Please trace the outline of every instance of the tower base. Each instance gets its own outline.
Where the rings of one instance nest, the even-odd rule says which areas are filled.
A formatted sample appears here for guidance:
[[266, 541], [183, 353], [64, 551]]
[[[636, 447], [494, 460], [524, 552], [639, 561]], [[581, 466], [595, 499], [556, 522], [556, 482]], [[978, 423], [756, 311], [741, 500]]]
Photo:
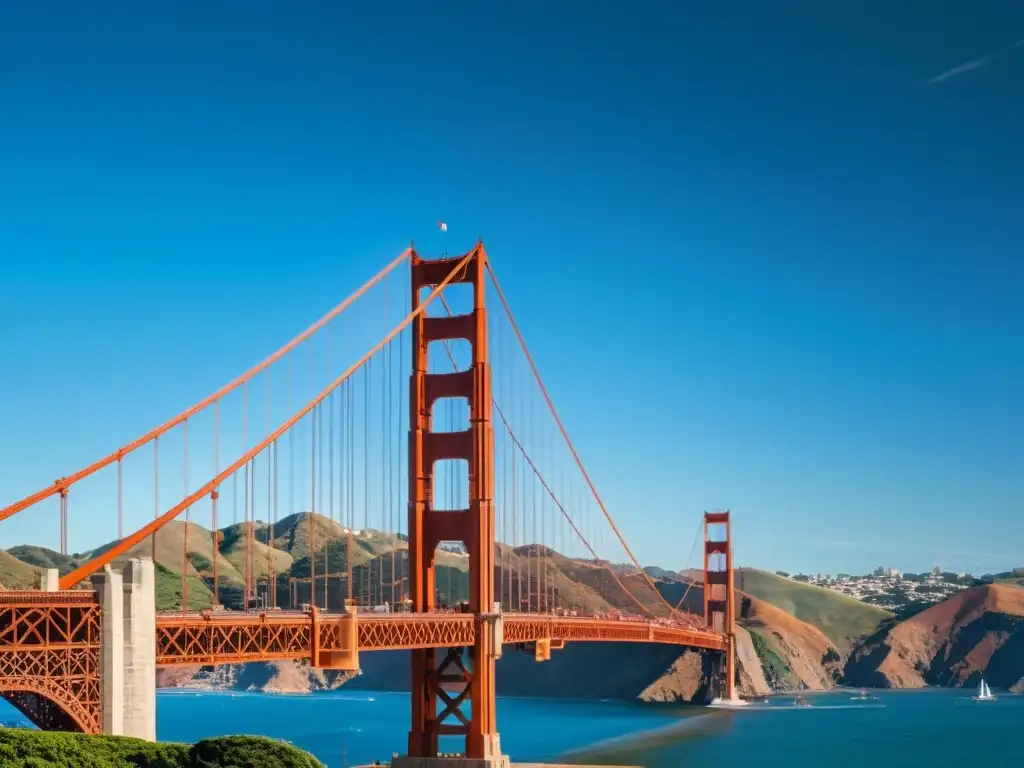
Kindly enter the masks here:
[[390, 764], [392, 768], [510, 768], [511, 763], [509, 757], [504, 755], [500, 755], [496, 757], [482, 758], [450, 757], [413, 757], [403, 756], [394, 758]]
[[496, 733], [485, 739], [485, 757], [471, 758], [462, 756], [442, 757], [421, 757], [401, 756], [393, 758], [390, 764], [393, 768], [510, 768], [510, 758], [501, 753], [500, 735]]
[[737, 709], [750, 706], [750, 701], [736, 697], [731, 698], [714, 698], [707, 706], [711, 708], [732, 709]]

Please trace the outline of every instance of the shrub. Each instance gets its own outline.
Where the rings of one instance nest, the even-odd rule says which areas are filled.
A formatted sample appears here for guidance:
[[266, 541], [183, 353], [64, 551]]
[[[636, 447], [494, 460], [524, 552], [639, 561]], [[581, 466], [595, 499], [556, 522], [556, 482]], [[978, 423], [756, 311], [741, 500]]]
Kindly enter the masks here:
[[61, 766], [65, 768], [184, 768], [188, 762], [189, 746], [179, 744], [156, 744], [136, 739], [57, 732], [46, 732], [15, 728], [2, 728], [0, 732], [0, 765], [16, 765], [31, 768], [46, 766]]
[[131, 738], [56, 732], [47, 732], [16, 728], [0, 728], [0, 766], [22, 766], [26, 768], [51, 768], [56, 765], [65, 768], [323, 768], [322, 764], [306, 752], [286, 743], [262, 737], [234, 736], [203, 740], [193, 746], [171, 743], [153, 743]]
[[191, 762], [188, 768], [323, 768], [323, 764], [307, 753], [289, 744], [263, 737], [231, 736], [204, 740], [195, 744], [190, 751]]

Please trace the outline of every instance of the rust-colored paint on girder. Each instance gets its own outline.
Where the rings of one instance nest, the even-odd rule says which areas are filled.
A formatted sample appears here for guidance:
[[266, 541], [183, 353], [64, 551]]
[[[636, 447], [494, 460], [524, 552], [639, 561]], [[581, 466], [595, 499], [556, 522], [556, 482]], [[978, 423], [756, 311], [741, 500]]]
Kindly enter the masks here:
[[[315, 622], [310, 613], [302, 612], [248, 614], [247, 613], [162, 614], [157, 617], [157, 664], [162, 666], [203, 664], [211, 665], [257, 661], [312, 658], [312, 632], [316, 630], [320, 651], [348, 651], [352, 649], [334, 646], [344, 634], [330, 630], [353, 619], [343, 614], [317, 614]], [[717, 633], [658, 623], [589, 618], [566, 618], [537, 614], [504, 614], [504, 643], [509, 644], [529, 643], [547, 639], [569, 642], [638, 642], [676, 645], [718, 651], [727, 650], [727, 638]], [[478, 623], [473, 614], [421, 614], [358, 615], [357, 620], [358, 651], [436, 649], [474, 645]]]
[[96, 733], [100, 729], [99, 626], [100, 609], [92, 592], [24, 592], [11, 590], [0, 592], [0, 694], [41, 728]]

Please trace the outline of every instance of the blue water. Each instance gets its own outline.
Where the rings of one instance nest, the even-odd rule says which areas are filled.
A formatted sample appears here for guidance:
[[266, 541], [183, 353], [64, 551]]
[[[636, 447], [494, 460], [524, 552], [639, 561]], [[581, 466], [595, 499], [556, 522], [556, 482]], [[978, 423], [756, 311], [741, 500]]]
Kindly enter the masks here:
[[[848, 692], [811, 695], [809, 708], [792, 707], [792, 698], [781, 697], [741, 712], [702, 710], [603, 701], [501, 698], [497, 714], [504, 749], [517, 762], [570, 757], [580, 762], [643, 765], [649, 768], [677, 768], [684, 765], [748, 766], [756, 764], [764, 768], [859, 768], [882, 761], [902, 768], [948, 766], [1021, 766], [1022, 757], [1015, 734], [1024, 722], [1024, 698], [1002, 694], [996, 702], [973, 702], [968, 691], [920, 691], [872, 692], [873, 701], [853, 701]], [[408, 694], [381, 693], [292, 696], [162, 693], [158, 705], [160, 739], [188, 741], [220, 733], [259, 733], [282, 737], [314, 753], [331, 768], [342, 766], [342, 748], [346, 747], [349, 764], [390, 757], [393, 752], [404, 751], [409, 705]]]
[[[811, 695], [809, 708], [792, 707], [792, 698], [782, 696], [739, 713], [604, 701], [504, 698], [499, 700], [499, 726], [505, 751], [518, 761], [561, 760], [594, 764], [644, 765], [648, 768], [676, 768], [683, 765], [748, 766], [756, 764], [762, 768], [857, 768], [882, 762], [902, 768], [984, 765], [989, 768], [1023, 764], [1015, 733], [1024, 721], [1024, 698], [1002, 693], [996, 702], [973, 702], [969, 691], [916, 691], [872, 692], [873, 701], [852, 701], [848, 692]], [[314, 753], [331, 768], [341, 767], [344, 754], [349, 765], [387, 758], [405, 748], [409, 707], [409, 694], [358, 692], [287, 696], [259, 694], [176, 691], [158, 694], [158, 739], [189, 742], [221, 734], [262, 734], [287, 740]], [[18, 719], [0, 701], [0, 720]]]
[[[158, 694], [158, 740], [193, 742], [209, 736], [225, 734], [261, 734], [285, 739], [313, 753], [331, 768], [341, 766], [344, 749], [350, 765], [390, 758], [392, 754], [406, 752], [410, 700], [409, 693], [352, 692], [286, 696], [280, 695], [177, 692]], [[545, 760], [581, 746], [675, 723], [679, 718], [669, 710], [626, 703], [576, 700], [501, 698], [498, 707], [498, 723], [504, 751], [518, 760]], [[460, 743], [456, 740], [442, 741], [441, 750], [458, 751]]]

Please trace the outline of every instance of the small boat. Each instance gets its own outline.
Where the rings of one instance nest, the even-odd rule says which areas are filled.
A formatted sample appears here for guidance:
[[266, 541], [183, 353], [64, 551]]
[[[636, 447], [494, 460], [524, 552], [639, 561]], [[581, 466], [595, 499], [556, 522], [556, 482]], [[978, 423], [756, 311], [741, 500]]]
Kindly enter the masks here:
[[973, 697], [973, 700], [978, 701], [984, 701], [995, 700], [997, 697], [992, 694], [990, 689], [983, 678], [980, 683], [977, 696]]
[[801, 695], [797, 695], [794, 699], [793, 706], [798, 707], [809, 707], [812, 705]]
[[851, 700], [858, 701], [863, 701], [870, 700], [872, 697], [869, 696], [866, 691], [862, 689], [857, 695], [849, 697]]

